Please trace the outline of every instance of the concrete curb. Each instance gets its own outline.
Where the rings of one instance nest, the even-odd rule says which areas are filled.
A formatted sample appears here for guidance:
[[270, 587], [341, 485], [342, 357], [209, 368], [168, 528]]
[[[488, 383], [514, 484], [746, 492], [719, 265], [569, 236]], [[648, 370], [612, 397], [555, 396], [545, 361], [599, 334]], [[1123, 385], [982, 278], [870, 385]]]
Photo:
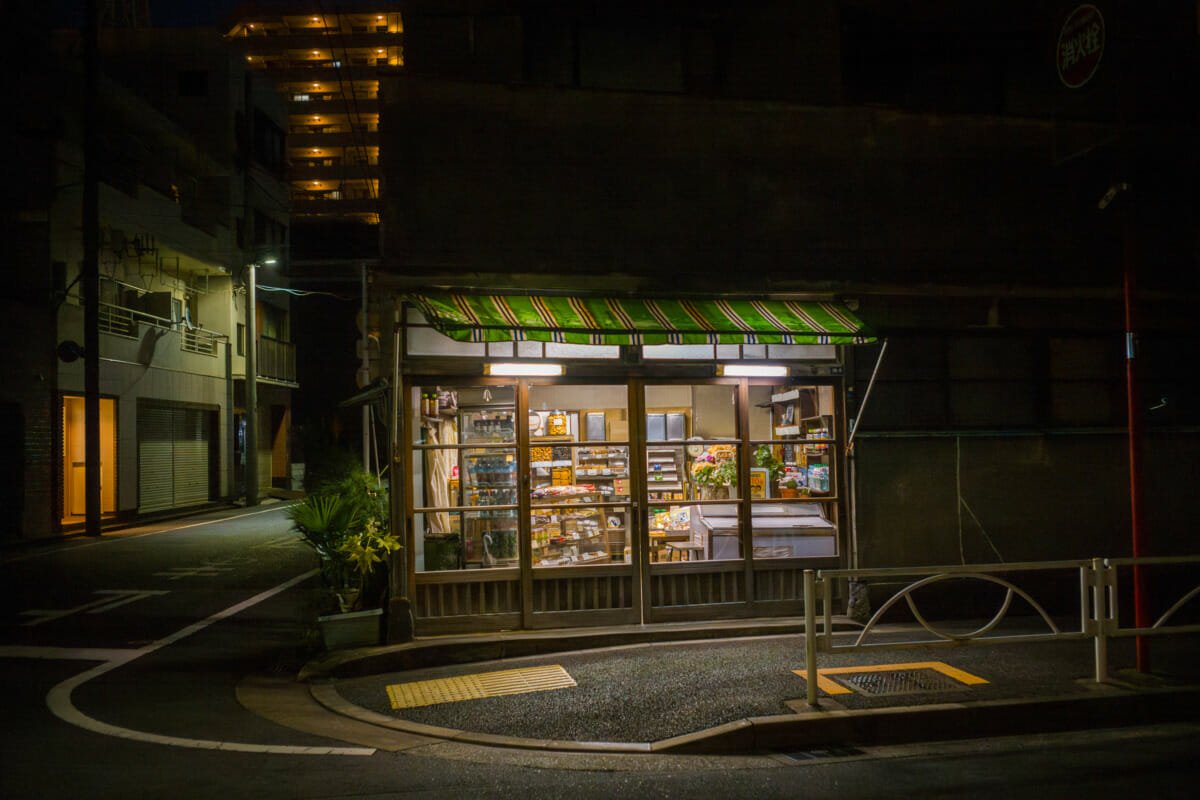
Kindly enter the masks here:
[[[419, 640], [405, 644], [331, 653], [306, 665], [298, 679], [310, 683], [311, 698], [332, 713], [409, 735], [482, 746], [541, 751], [638, 754], [725, 755], [846, 746], [878, 746], [1139, 725], [1200, 719], [1200, 685], [1146, 686], [1135, 683], [1099, 685], [1090, 693], [983, 701], [849, 710], [827, 699], [814, 711], [801, 699], [787, 703], [798, 713], [749, 718], [654, 742], [610, 742], [558, 741], [505, 736], [425, 725], [362, 708], [343, 698], [336, 689], [336, 679], [369, 676], [429, 667], [605, 648], [759, 636], [802, 635], [803, 622], [791, 620], [738, 620], [698, 625], [620, 626], [616, 628], [519, 632]], [[839, 618], [834, 629], [855, 630], [860, 626]]]
[[[642, 644], [671, 643], [730, 638], [804, 634], [804, 621], [781, 619], [777, 620], [737, 620], [696, 625], [624, 626], [609, 628], [510, 632], [424, 639], [401, 644], [332, 652], [311, 661], [300, 670], [299, 681], [310, 681], [331, 678], [359, 677], [431, 667]], [[834, 631], [857, 630], [862, 627], [844, 618], [833, 618]]]
[[310, 685], [311, 697], [330, 712], [365, 723], [424, 738], [483, 746], [542, 751], [617, 754], [728, 755], [845, 746], [880, 746], [1065, 731], [1101, 727], [1121, 727], [1200, 719], [1200, 687], [1136, 690], [1103, 686], [1095, 696], [1068, 696], [854, 710], [839, 709], [830, 704], [824, 709], [794, 714], [749, 718], [654, 742], [598, 742], [546, 740], [479, 733], [412, 722], [365, 709], [344, 699], [333, 684]]
[[684, 754], [711, 754], [776, 750], [801, 750], [834, 745], [879, 746], [1053, 732], [1103, 727], [1126, 727], [1147, 724], [1200, 719], [1200, 687], [1133, 691], [1108, 687], [1096, 696], [1068, 696], [885, 708], [865, 710], [823, 710], [798, 714], [753, 718], [655, 743], [654, 751]]

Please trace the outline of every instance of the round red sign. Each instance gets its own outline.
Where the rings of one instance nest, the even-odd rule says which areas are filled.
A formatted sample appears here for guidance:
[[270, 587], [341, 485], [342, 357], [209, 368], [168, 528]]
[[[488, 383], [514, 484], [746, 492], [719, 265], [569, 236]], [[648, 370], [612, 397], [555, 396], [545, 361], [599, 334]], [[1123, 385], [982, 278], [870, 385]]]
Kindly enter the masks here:
[[1058, 40], [1056, 52], [1056, 62], [1058, 74], [1063, 84], [1069, 88], [1079, 88], [1091, 79], [1097, 70], [1105, 47], [1105, 30], [1103, 16], [1094, 5], [1086, 4], [1074, 9], [1063, 24]]

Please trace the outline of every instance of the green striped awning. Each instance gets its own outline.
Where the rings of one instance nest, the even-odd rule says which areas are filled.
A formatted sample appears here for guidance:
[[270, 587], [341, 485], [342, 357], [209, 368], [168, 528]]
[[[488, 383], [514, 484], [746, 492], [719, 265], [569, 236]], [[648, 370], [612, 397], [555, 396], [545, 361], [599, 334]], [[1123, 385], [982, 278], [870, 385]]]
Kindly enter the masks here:
[[467, 342], [534, 341], [602, 345], [701, 344], [854, 344], [875, 341], [863, 323], [841, 304], [833, 301], [717, 299], [645, 299], [602, 297], [510, 295], [479, 295], [445, 292], [429, 292], [409, 296], [436, 330], [455, 340]]

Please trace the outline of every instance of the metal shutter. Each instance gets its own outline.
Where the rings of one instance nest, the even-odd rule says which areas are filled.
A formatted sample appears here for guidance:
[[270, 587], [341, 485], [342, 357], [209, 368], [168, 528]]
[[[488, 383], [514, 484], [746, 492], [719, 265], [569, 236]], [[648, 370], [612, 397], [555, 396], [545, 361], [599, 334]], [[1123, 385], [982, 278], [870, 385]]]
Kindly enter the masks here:
[[139, 489], [137, 510], [141, 513], [171, 508], [173, 503], [173, 410], [166, 407], [139, 404], [137, 421]]
[[210, 499], [210, 413], [200, 409], [180, 408], [174, 410], [174, 445], [173, 462], [174, 492], [173, 505], [178, 506], [193, 505], [206, 502]]

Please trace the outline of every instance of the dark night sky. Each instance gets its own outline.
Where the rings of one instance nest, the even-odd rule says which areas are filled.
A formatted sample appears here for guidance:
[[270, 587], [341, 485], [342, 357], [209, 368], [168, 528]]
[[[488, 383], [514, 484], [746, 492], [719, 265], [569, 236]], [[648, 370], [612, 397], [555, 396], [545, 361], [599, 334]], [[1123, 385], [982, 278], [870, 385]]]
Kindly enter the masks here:
[[[190, 27], [214, 25], [241, 4], [242, 0], [149, 0], [151, 24], [156, 27]], [[54, 27], [65, 28], [81, 27], [84, 15], [85, 0], [54, 0]], [[97, 0], [102, 9], [105, 0]]]
[[[245, 0], [149, 0], [151, 24], [155, 27], [182, 27], [215, 26], [247, 1]], [[60, 28], [81, 27], [83, 19], [85, 0], [53, 0], [55, 22], [53, 27]], [[339, 0], [309, 0], [310, 5], [332, 11], [342, 4]], [[294, 6], [301, 5], [304, 0], [296, 0], [287, 5]], [[264, 6], [274, 5], [269, 0], [258, 4]], [[105, 0], [96, 0], [103, 7]]]

